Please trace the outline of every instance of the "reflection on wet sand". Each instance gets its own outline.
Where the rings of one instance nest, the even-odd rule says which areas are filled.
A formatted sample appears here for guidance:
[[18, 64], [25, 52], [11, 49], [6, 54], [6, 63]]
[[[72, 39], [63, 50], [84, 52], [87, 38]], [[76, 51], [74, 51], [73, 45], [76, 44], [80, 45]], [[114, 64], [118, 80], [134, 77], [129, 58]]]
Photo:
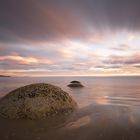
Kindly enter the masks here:
[[89, 124], [91, 119], [89, 116], [86, 116], [82, 117], [75, 121], [69, 123], [69, 125], [68, 123], [66, 127], [73, 129], [74, 128], [80, 128], [81, 127]]
[[134, 115], [131, 115], [130, 118], [130, 122], [133, 126], [136, 125], [136, 119]]
[[9, 139], [10, 140], [14, 140], [18, 139], [23, 140], [28, 139], [32, 139], [36, 140], [39, 139], [46, 140], [44, 139], [57, 140], [72, 140], [70, 139], [77, 140], [94, 140], [92, 139], [99, 140], [139, 140], [140, 136], [140, 120], [136, 122], [136, 118], [140, 118], [140, 113], [138, 112], [133, 113], [133, 110], [128, 107], [118, 106], [104, 105], [100, 105], [96, 104], [98, 105], [93, 105], [87, 106], [78, 110], [72, 114], [70, 115], [54, 117], [55, 118], [49, 118], [45, 120], [36, 121], [26, 120], [14, 120], [16, 121], [9, 120], [5, 120], [1, 119], [0, 121], [1, 127], [0, 125], [1, 130], [0, 139], [3, 140]]

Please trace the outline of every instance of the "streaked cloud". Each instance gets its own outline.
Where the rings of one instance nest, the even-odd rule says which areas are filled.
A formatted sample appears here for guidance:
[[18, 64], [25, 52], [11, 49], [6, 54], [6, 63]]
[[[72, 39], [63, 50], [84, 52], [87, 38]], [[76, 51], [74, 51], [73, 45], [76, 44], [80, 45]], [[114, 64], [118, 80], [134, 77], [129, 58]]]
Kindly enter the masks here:
[[38, 63], [38, 60], [34, 58], [30, 57], [25, 58], [20, 56], [2, 56], [1, 58], [0, 56], [0, 61], [14, 61], [16, 63], [22, 64], [26, 65], [27, 63], [27, 65], [32, 64], [36, 63], [34, 64]]
[[114, 51], [126, 51], [132, 48], [128, 45], [126, 44], [121, 44], [112, 48]]
[[139, 69], [140, 61], [140, 20], [139, 16], [140, 10], [140, 1], [138, 0], [80, 0], [20, 0], [1, 0], [0, 5], [0, 73], [3, 74], [18, 76], [23, 75], [37, 76], [52, 75], [128, 75], [140, 75]]

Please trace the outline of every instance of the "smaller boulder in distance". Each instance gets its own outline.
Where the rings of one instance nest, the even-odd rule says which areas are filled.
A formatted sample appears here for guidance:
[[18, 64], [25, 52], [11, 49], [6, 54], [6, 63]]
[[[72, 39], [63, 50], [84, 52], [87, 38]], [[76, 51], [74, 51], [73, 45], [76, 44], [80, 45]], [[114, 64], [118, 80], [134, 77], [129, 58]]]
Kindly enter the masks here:
[[69, 83], [81, 83], [78, 81], [72, 81]]
[[69, 85], [67, 86], [72, 88], [81, 87], [85, 87], [80, 83], [82, 82], [76, 81], [71, 81]]

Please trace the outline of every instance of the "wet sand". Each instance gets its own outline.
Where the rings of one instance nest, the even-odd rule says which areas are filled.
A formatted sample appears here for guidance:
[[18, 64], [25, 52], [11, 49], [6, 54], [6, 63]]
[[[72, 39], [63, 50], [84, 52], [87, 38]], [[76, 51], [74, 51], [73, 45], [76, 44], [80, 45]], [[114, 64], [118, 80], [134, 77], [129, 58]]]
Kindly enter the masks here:
[[0, 140], [35, 140], [139, 140], [140, 138], [140, 112], [136, 111], [136, 107], [135, 109], [130, 106], [123, 106], [103, 105], [92, 105], [79, 109], [71, 114], [70, 115], [60, 116], [50, 118], [43, 120], [12, 120], [0, 119]]

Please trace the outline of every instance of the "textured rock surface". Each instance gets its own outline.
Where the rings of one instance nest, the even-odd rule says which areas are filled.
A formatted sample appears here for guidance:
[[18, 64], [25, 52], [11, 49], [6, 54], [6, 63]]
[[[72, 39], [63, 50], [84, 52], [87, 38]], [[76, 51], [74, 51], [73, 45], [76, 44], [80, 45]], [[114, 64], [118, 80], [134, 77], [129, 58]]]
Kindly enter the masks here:
[[85, 87], [78, 81], [71, 81], [69, 85], [67, 86], [69, 87], [73, 87], [71, 88], [76, 87]]
[[39, 119], [44, 118], [48, 116], [53, 116], [58, 113], [66, 113], [73, 110], [76, 106], [76, 103], [68, 93], [64, 92], [61, 88], [48, 84], [42, 83], [38, 83], [40, 84], [33, 84], [22, 87], [15, 90], [11, 92], [4, 97], [0, 100], [0, 115], [6, 118], [15, 119], [22, 118], [35, 119]]

